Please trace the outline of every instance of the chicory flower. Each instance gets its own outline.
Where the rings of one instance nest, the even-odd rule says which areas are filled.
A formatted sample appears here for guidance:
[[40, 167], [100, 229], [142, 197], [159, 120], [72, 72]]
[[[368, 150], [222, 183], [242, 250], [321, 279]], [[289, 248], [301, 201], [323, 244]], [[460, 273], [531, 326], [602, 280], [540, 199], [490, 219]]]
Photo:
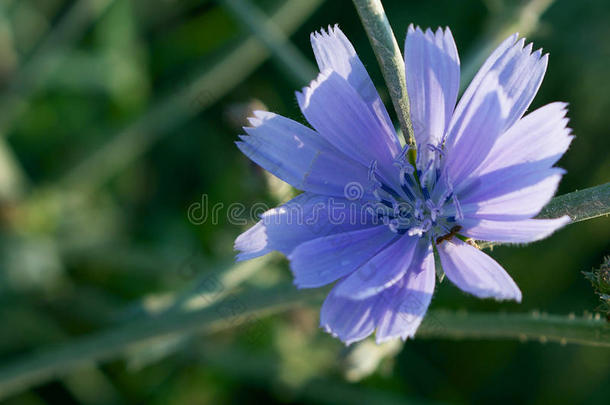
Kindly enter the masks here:
[[320, 75], [297, 95], [299, 107], [313, 129], [271, 112], [256, 112], [237, 145], [251, 160], [304, 193], [283, 205], [264, 213], [260, 222], [237, 238], [238, 261], [248, 259], [276, 250], [288, 255], [297, 288], [314, 288], [336, 282], [321, 308], [321, 327], [348, 344], [363, 339], [376, 331], [377, 342], [413, 336], [427, 311], [435, 288], [435, 249], [447, 278], [462, 290], [478, 297], [521, 301], [521, 291], [505, 270], [467, 239], [521, 244], [542, 239], [569, 222], [569, 218], [533, 219], [553, 196], [564, 171], [553, 166], [572, 142], [564, 103], [552, 103], [523, 116], [541, 84], [549, 58], [512, 34], [490, 55], [459, 100], [460, 62], [450, 29], [423, 30], [410, 26], [405, 43], [406, 79], [416, 143], [416, 154], [401, 144], [386, 110], [368, 74], [349, 41], [337, 27], [310, 36]]

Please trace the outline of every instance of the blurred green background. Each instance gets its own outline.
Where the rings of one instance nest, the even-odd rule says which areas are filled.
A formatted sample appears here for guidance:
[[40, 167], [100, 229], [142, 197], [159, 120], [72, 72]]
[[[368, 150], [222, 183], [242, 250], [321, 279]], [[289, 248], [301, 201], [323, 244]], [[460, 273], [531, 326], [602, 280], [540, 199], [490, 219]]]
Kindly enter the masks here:
[[[355, 404], [442, 403], [607, 404], [610, 397], [610, 349], [532, 341], [468, 341], [420, 339], [377, 347], [368, 342], [348, 348], [317, 328], [319, 306], [301, 307], [214, 334], [180, 333], [131, 346], [101, 364], [86, 363], [62, 372], [60, 376], [2, 391], [3, 367], [39, 350], [71, 344], [75, 339], [180, 308], [182, 304], [207, 305], [201, 282], [220, 282], [222, 295], [234, 287], [259, 289], [291, 281], [286, 259], [277, 256], [240, 267], [225, 280], [222, 270], [232, 267], [234, 238], [248, 226], [229, 223], [226, 208], [233, 202], [274, 205], [289, 198], [293, 192], [267, 176], [239, 153], [234, 143], [249, 109], [264, 107], [303, 122], [294, 98], [313, 62], [308, 33], [337, 22], [355, 46], [387, 104], [387, 94], [371, 48], [350, 0], [267, 0], [248, 3], [267, 16], [275, 15], [270, 32], [288, 33], [291, 43], [279, 42], [289, 61], [260, 44], [246, 24], [270, 24], [249, 9], [240, 17], [227, 3], [246, 6], [242, 1], [222, 2], [199, 0], [0, 0], [0, 401], [10, 404], [182, 404], [284, 403]], [[610, 3], [603, 0], [568, 1], [423, 1], [385, 0], [384, 5], [401, 47], [409, 22], [425, 27], [450, 26], [457, 43], [464, 68], [477, 66], [490, 45], [517, 27], [551, 56], [547, 76], [531, 109], [556, 100], [570, 102], [571, 125], [577, 138], [559, 165], [567, 170], [559, 194], [607, 182], [610, 177], [610, 23]], [[607, 217], [572, 225], [548, 239], [527, 247], [497, 247], [492, 255], [509, 270], [524, 293], [522, 305], [472, 299], [444, 281], [437, 289], [432, 309], [569, 313], [593, 313], [599, 302], [581, 272], [598, 266], [609, 251], [610, 223]], [[188, 211], [206, 194], [210, 204], [224, 203], [218, 221], [189, 221]]]

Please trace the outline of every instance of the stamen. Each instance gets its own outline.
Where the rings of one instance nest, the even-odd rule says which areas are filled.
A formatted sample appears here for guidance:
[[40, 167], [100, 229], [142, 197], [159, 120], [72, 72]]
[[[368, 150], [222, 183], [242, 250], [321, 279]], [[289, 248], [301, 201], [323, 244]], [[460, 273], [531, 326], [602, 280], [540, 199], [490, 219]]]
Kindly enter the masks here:
[[410, 200], [415, 200], [415, 196], [408, 185], [403, 182], [401, 182], [401, 188]]
[[[400, 189], [394, 187], [393, 183], [386, 183], [378, 170], [377, 161], [372, 161], [368, 169], [368, 177], [373, 187], [373, 194], [376, 200], [371, 206], [367, 206], [367, 211], [372, 213], [375, 220], [381, 220], [393, 232], [400, 235], [405, 234], [413, 236], [432, 238], [450, 233], [455, 227], [455, 223], [464, 218], [462, 209], [454, 192], [452, 184], [446, 173], [440, 171], [440, 159], [443, 155], [442, 147], [431, 144], [426, 144], [427, 149], [432, 152], [423, 171], [409, 163], [407, 154], [410, 149], [407, 144], [396, 157], [393, 163], [398, 169]], [[450, 200], [455, 207], [455, 215], [448, 216], [442, 214]], [[447, 186], [437, 189], [437, 183], [442, 180]], [[416, 180], [415, 173], [419, 174], [419, 181]]]
[[425, 146], [427, 146], [429, 150], [433, 152], [438, 153], [439, 157], [443, 157], [444, 156], [444, 152], [441, 147], [429, 143]]
[[416, 220], [421, 221], [424, 219], [422, 205], [423, 205], [422, 201], [418, 199], [416, 202], [415, 208], [413, 213]]
[[455, 195], [454, 194], [452, 198], [456, 210], [456, 214], [455, 217], [457, 220], [461, 220], [464, 218], [460, 203]]
[[412, 179], [412, 174], [414, 171], [413, 167], [410, 165], [402, 163], [396, 163], [395, 161], [395, 165], [399, 166], [400, 170], [399, 175], [399, 181], [401, 188], [406, 195], [410, 200], [415, 200], [415, 194], [413, 191], [415, 184], [413, 177]]
[[422, 189], [422, 193], [425, 199], [428, 200], [430, 199], [430, 195], [427, 187], [423, 185], [422, 184], [421, 191]]
[[411, 218], [411, 212], [413, 208], [411, 205], [405, 202], [402, 202], [397, 204], [394, 208], [394, 215], [399, 216], [405, 218]]
[[437, 218], [440, 214], [441, 212], [441, 208], [437, 207], [433, 202], [433, 201], [429, 199], [430, 200], [426, 200], [426, 205], [428, 208], [430, 212], [430, 217], [433, 223], [435, 223]]
[[377, 168], [377, 161], [373, 160], [369, 166], [368, 175], [368, 179], [372, 184], [373, 182], [373, 187], [379, 187], [380, 183], [376, 176]]
[[425, 219], [419, 226], [413, 227], [408, 230], [408, 235], [411, 236], [418, 236], [420, 237], [431, 228], [431, 222], [429, 219]]
[[448, 202], [453, 196], [453, 194], [452, 190], [448, 189], [445, 189], [443, 193], [439, 199], [439, 205], [442, 206]]
[[389, 194], [393, 197], [398, 200], [401, 198], [395, 191], [384, 183], [379, 181], [381, 190], [382, 190]]
[[395, 163], [407, 162], [407, 154], [410, 149], [410, 147], [407, 143], [402, 149], [400, 153], [398, 154], [394, 160]]

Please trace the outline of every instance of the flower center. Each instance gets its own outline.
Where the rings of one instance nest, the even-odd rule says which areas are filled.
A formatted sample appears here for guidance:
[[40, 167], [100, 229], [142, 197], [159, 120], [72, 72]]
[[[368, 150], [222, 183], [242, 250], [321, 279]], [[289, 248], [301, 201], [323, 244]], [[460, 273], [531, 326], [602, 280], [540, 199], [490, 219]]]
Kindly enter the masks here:
[[[405, 147], [394, 163], [398, 170], [398, 178], [393, 182], [386, 182], [378, 172], [376, 161], [372, 162], [369, 168], [369, 177], [376, 200], [368, 209], [395, 233], [421, 237], [427, 237], [438, 244], [455, 236], [461, 227], [458, 223], [463, 217], [459, 202], [453, 191], [451, 183], [446, 176], [441, 176], [440, 165], [443, 153], [439, 146], [427, 145], [429, 153], [425, 154], [427, 162], [418, 162], [417, 167], [425, 166], [424, 170], [416, 170], [408, 160], [408, 146]], [[434, 191], [435, 199], [431, 194], [430, 190]]]

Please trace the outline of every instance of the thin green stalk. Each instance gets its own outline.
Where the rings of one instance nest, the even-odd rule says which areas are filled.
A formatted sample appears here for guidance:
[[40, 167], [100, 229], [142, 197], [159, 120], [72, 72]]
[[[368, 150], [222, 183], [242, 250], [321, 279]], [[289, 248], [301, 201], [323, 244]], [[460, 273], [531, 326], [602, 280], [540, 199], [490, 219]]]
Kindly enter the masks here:
[[187, 264], [181, 268], [181, 276], [186, 278], [194, 276], [195, 280], [192, 287], [179, 294], [174, 301], [164, 312], [166, 314], [178, 312], [184, 310], [191, 302], [199, 309], [210, 306], [222, 300], [243, 283], [252, 277], [264, 268], [268, 267], [274, 256], [272, 255], [267, 255], [255, 259], [234, 264], [226, 268], [219, 270], [207, 271], [195, 268], [199, 264], [195, 262]]
[[432, 311], [426, 317], [417, 333], [417, 338], [485, 339], [504, 339], [535, 340], [543, 342], [555, 342], [563, 344], [571, 343], [591, 346], [610, 347], [610, 324], [599, 317], [582, 317], [540, 314], [500, 313], [460, 313], [445, 311]]
[[355, 6], [365, 29], [381, 69], [404, 136], [408, 144], [415, 145], [415, 137], [410, 115], [409, 97], [407, 93], [404, 61], [399, 47], [380, 0], [353, 0]]
[[[177, 314], [189, 309], [195, 309], [199, 310], [213, 305], [227, 298], [244, 282], [269, 265], [274, 255], [267, 255], [245, 262], [241, 262], [220, 270], [205, 271], [202, 261], [189, 259], [177, 270], [180, 277], [187, 278], [195, 278], [190, 287], [172, 297], [172, 301], [163, 307], [153, 311], [143, 302], [138, 303], [128, 311], [129, 317], [126, 319], [138, 319], [138, 316], [149, 316], [155, 318], [161, 318]], [[192, 341], [194, 337], [192, 333], [184, 333], [177, 335], [168, 336], [145, 345], [140, 345], [134, 350], [129, 351], [126, 361], [129, 368], [141, 368], [149, 364], [156, 362], [176, 352], [180, 351]], [[243, 304], [240, 299], [238, 305]]]
[[283, 285], [275, 289], [242, 294], [237, 297], [243, 305], [235, 306], [230, 302], [221, 302], [201, 310], [181, 313], [175, 313], [165, 317], [146, 318], [139, 321], [133, 321], [109, 331], [73, 340], [58, 348], [29, 355], [22, 359], [0, 369], [0, 400], [29, 387], [66, 374], [79, 367], [111, 359], [123, 353], [135, 344], [149, 341], [156, 338], [194, 331], [208, 333], [241, 325], [253, 316], [267, 315], [303, 304], [315, 299], [319, 301], [326, 290], [322, 289], [296, 291], [292, 285]]
[[316, 70], [308, 59], [300, 52], [298, 48], [291, 43], [288, 38], [275, 22], [269, 19], [262, 11], [247, 0], [221, 0], [221, 2], [233, 15], [240, 22], [244, 25], [258, 38], [263, 42], [282, 66], [287, 74], [291, 76], [298, 86], [303, 86], [312, 80], [316, 75]]
[[[255, 317], [268, 315], [309, 303], [319, 303], [327, 293], [329, 289], [296, 290], [292, 285], [281, 285], [272, 289], [244, 293], [235, 296], [239, 305], [235, 305], [222, 301], [204, 309], [130, 322], [113, 330], [73, 340], [58, 348], [28, 355], [13, 363], [0, 369], [0, 399], [37, 384], [68, 373], [81, 366], [103, 361], [119, 356], [135, 344], [150, 341], [155, 338], [197, 331], [204, 334], [239, 326]], [[465, 314], [443, 311], [430, 311], [417, 334], [417, 338], [474, 338], [535, 339], [543, 341], [610, 347], [610, 327], [607, 322], [598, 318], [585, 319], [567, 316], [525, 314], [469, 313]]]
[[[236, 47], [218, 63], [210, 68], [206, 67], [196, 79], [187, 84], [176, 94], [155, 104], [144, 114], [91, 155], [87, 157], [60, 181], [60, 186], [86, 191], [93, 191], [111, 177], [128, 166], [143, 154], [156, 142], [179, 124], [204, 110], [237, 85], [263, 63], [269, 55], [269, 51], [258, 39], [250, 37]], [[318, 7], [322, 0], [290, 0], [281, 6], [271, 17], [274, 23], [288, 34], [292, 32]]]

